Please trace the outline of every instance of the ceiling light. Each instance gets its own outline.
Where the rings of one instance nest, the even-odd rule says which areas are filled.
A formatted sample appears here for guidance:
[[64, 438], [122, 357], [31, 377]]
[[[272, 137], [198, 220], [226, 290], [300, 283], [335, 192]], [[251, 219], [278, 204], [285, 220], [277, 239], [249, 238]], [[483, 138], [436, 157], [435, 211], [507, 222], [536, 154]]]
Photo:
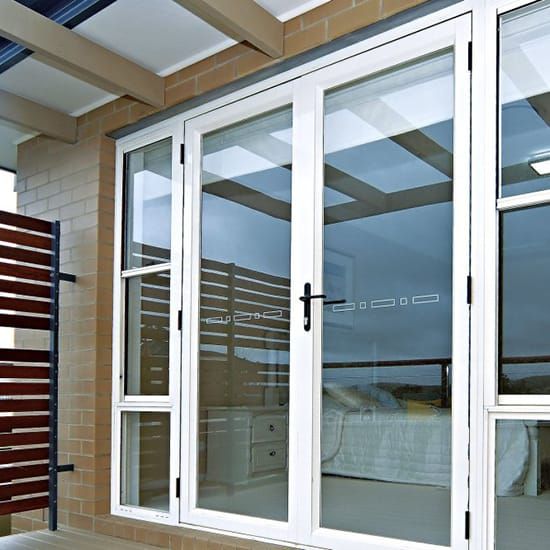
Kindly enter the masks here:
[[545, 157], [547, 158], [530, 159], [529, 164], [536, 173], [541, 176], [550, 175], [550, 157]]

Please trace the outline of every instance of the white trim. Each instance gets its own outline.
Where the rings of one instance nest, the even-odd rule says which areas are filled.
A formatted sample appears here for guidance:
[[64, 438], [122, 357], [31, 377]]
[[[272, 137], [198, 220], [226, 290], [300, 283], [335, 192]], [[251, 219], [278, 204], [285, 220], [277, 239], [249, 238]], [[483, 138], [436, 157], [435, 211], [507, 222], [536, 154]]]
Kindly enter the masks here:
[[165, 272], [170, 271], [171, 267], [171, 263], [164, 263], [162, 264], [157, 264], [149, 266], [138, 268], [134, 268], [126, 270], [121, 270], [121, 277], [126, 278], [137, 277], [145, 275]]
[[550, 203], [550, 190], [543, 190], [536, 192], [528, 193], [515, 196], [501, 198], [497, 200], [497, 207], [499, 211], [504, 211], [546, 204]]

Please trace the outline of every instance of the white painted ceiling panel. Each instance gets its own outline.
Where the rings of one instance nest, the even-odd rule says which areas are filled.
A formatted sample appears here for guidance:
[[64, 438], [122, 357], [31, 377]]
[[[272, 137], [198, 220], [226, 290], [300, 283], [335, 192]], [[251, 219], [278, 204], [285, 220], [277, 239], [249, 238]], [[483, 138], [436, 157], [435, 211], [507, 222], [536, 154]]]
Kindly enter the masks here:
[[119, 0], [78, 26], [74, 31], [159, 74], [170, 74], [180, 67], [189, 65], [235, 43], [235, 42], [171, 0]]
[[56, 69], [36, 60], [31, 56], [6, 71], [0, 75], [0, 88], [55, 109], [65, 113], [73, 114], [85, 107], [92, 106], [116, 97]]
[[298, 0], [256, 0], [256, 2], [282, 21], [286, 21], [293, 18], [330, 1], [331, 0], [308, 0], [302, 1]]

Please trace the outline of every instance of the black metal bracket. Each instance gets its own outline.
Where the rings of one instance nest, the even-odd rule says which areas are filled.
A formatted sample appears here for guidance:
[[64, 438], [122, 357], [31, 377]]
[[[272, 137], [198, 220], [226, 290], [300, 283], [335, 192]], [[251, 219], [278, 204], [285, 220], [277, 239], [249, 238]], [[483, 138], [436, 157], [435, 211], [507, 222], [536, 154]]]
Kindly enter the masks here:
[[75, 471], [75, 467], [74, 464], [67, 464], [63, 465], [58, 465], [57, 467], [57, 471], [58, 473], [63, 472], [73, 472]]
[[59, 275], [59, 280], [64, 281], [75, 283], [76, 281], [77, 280], [75, 275], [62, 272], [60, 272]]
[[311, 295], [311, 283], [305, 283], [304, 288], [304, 295], [299, 298], [304, 304], [304, 331], [311, 331], [311, 300], [316, 299], [324, 299], [323, 304], [323, 305], [338, 304], [344, 303], [347, 301], [344, 299], [330, 300], [324, 300], [327, 296], [325, 294]]

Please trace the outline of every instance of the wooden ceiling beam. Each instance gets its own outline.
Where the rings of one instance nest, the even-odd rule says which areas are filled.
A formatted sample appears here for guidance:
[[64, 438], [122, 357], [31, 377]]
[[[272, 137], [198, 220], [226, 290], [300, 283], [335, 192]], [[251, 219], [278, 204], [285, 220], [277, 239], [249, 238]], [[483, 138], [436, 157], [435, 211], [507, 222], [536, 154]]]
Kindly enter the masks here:
[[0, 119], [29, 129], [55, 139], [68, 143], [75, 143], [77, 135], [77, 127], [76, 118], [72, 117], [6, 91], [0, 90]]
[[277, 58], [283, 55], [283, 23], [258, 4], [253, 0], [174, 0], [174, 1], [226, 35], [240, 42], [246, 41], [271, 57]]
[[165, 103], [163, 78], [133, 62], [111, 51], [13, 0], [1, 0], [0, 5], [0, 36], [19, 44], [36, 53], [39, 60], [88, 83], [117, 95], [128, 95], [138, 100], [156, 107], [163, 107]]

